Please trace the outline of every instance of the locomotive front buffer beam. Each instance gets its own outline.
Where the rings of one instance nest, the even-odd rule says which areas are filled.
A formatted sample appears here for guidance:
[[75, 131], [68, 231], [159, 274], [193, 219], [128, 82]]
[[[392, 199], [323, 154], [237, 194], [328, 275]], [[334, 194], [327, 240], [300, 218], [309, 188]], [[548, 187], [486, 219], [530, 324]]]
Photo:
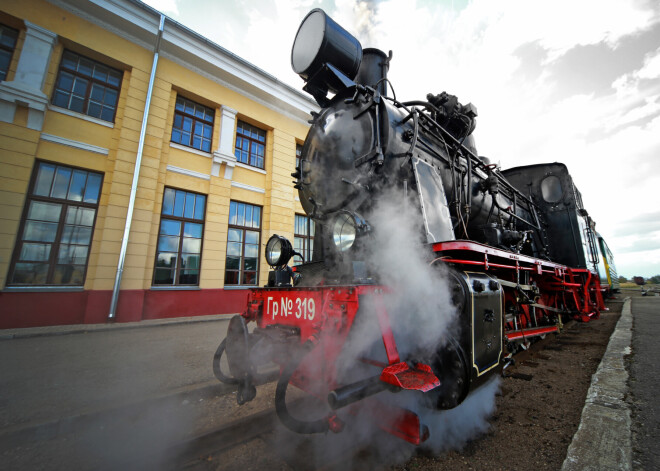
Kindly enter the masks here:
[[[439, 387], [441, 383], [430, 365], [413, 361], [402, 361], [397, 347], [384, 297], [387, 288], [371, 285], [307, 288], [260, 288], [251, 290], [248, 296], [248, 307], [242, 315], [232, 318], [226, 338], [220, 346], [225, 348], [214, 359], [214, 370], [218, 379], [238, 385], [237, 401], [240, 405], [256, 397], [255, 381], [259, 380], [259, 365], [269, 361], [280, 366], [280, 374], [275, 399], [276, 411], [283, 424], [297, 433], [340, 432], [345, 424], [336, 414], [340, 409], [348, 408], [349, 416], [355, 415], [360, 401], [384, 391], [416, 390], [425, 393]], [[409, 410], [384, 404], [373, 396], [366, 407], [360, 407], [360, 415], [366, 413], [382, 429], [413, 444], [421, 444], [429, 435], [428, 429], [421, 421], [418, 415]], [[338, 361], [346, 345], [360, 305], [368, 298], [370, 307], [369, 313], [374, 319], [382, 345], [383, 357], [354, 359], [354, 368], [344, 366], [346, 360]], [[318, 399], [325, 404], [322, 418], [315, 420], [300, 420], [289, 414], [286, 403], [286, 392], [290, 383]], [[219, 359], [226, 352], [230, 375], [220, 373]], [[250, 323], [255, 324], [251, 332], [247, 327]], [[360, 375], [365, 371], [372, 371], [365, 377]]]

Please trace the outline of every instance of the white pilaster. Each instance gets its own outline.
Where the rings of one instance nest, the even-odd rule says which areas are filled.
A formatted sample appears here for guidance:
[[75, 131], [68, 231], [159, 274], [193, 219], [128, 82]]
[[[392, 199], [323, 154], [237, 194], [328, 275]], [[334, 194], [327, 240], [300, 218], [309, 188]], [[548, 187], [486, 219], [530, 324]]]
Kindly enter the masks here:
[[236, 158], [234, 154], [234, 134], [237, 111], [226, 106], [221, 107], [222, 114], [220, 126], [220, 138], [218, 148], [213, 154], [212, 175], [218, 177], [222, 163], [226, 163], [224, 178], [230, 180], [233, 178], [233, 171], [236, 164]]
[[0, 83], [0, 121], [13, 122], [17, 106], [26, 106], [28, 110], [28, 129], [42, 130], [44, 117], [48, 102], [48, 98], [42, 90], [46, 77], [53, 49], [57, 38], [56, 34], [25, 20], [26, 30], [25, 40], [21, 51], [14, 80]]

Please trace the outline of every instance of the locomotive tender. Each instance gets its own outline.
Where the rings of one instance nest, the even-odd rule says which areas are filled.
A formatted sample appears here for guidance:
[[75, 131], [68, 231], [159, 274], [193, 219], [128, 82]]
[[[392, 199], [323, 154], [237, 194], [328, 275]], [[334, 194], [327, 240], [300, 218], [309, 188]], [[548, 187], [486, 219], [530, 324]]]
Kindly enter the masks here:
[[[275, 400], [277, 414], [287, 427], [302, 434], [341, 430], [347, 420], [365, 413], [384, 430], [417, 445], [431, 433], [413, 408], [389, 401], [387, 392], [407, 390], [427, 409], [456, 408], [474, 388], [505, 366], [511, 355], [537, 338], [561, 331], [563, 320], [571, 317], [587, 321], [605, 308], [598, 270], [599, 252], [595, 227], [564, 164], [541, 164], [502, 170], [478, 155], [472, 134], [476, 124], [477, 109], [444, 92], [419, 101], [400, 102], [388, 88], [387, 73], [392, 56], [376, 49], [362, 49], [361, 43], [318, 8], [305, 16], [292, 47], [292, 67], [305, 81], [304, 89], [321, 105], [320, 113], [313, 113], [294, 182], [304, 209], [316, 225], [312, 261], [291, 268], [287, 264], [296, 253], [287, 239], [274, 234], [266, 244], [266, 260], [272, 268], [267, 287], [250, 289], [245, 313], [233, 318], [214, 358], [214, 372], [220, 380], [238, 385], [238, 404], [254, 399], [258, 364], [267, 358], [281, 367]], [[382, 265], [374, 248], [390, 235], [378, 212], [393, 201], [401, 205], [397, 210], [413, 228], [410, 245], [429, 271], [426, 281], [433, 285], [428, 303], [388, 274], [405, 272], [407, 259], [396, 267]], [[285, 396], [290, 383], [325, 402], [328, 412], [309, 420], [290, 412]], [[222, 372], [219, 359], [226, 353], [229, 373]]]

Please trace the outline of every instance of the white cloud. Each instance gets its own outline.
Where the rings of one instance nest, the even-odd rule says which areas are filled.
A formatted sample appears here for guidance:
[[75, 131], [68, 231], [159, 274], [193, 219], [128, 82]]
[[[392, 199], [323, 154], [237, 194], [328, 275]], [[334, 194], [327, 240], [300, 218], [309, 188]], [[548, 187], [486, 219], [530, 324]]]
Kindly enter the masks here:
[[177, 0], [143, 0], [145, 3], [161, 12], [168, 14], [168, 13], [177, 15], [179, 12], [177, 4]]

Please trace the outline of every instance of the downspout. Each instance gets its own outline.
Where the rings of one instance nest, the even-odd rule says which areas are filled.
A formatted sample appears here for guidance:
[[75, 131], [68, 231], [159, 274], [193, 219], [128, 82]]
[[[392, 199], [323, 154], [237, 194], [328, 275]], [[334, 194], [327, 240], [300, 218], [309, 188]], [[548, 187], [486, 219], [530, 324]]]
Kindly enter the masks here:
[[155, 77], [159, 56], [160, 43], [164, 29], [165, 15], [161, 14], [159, 28], [155, 45], [153, 61], [144, 110], [135, 165], [125, 227], [119, 257], [118, 264], [108, 317], [109, 320], [114, 320], [116, 316], [116, 311], [126, 255], [136, 196], [146, 133], [146, 130]]

